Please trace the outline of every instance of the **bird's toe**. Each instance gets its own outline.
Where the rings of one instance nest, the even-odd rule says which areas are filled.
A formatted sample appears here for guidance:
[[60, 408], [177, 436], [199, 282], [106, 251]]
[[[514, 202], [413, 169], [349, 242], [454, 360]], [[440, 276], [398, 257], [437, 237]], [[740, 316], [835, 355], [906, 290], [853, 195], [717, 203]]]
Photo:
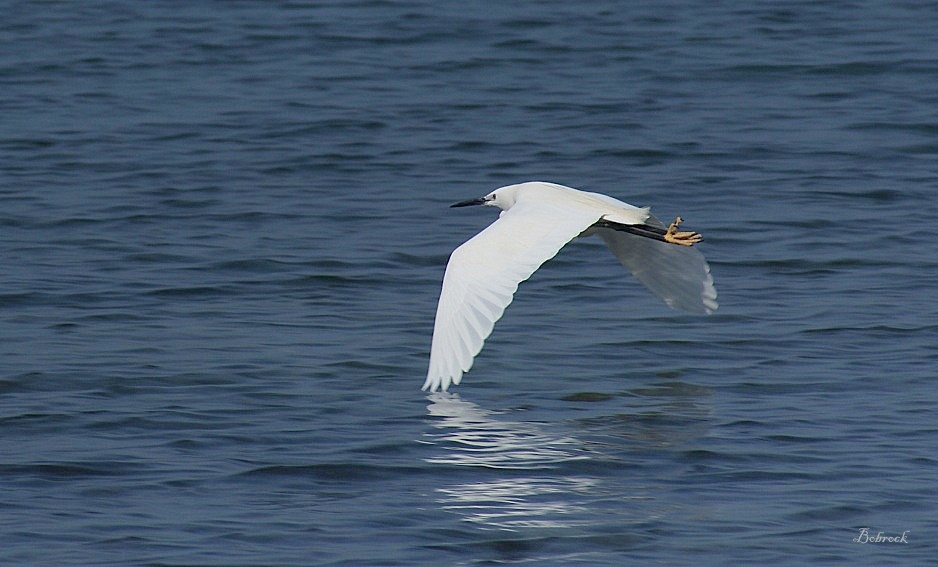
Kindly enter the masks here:
[[699, 233], [691, 231], [678, 231], [678, 227], [683, 220], [681, 217], [676, 217], [674, 221], [668, 227], [664, 237], [665, 241], [671, 243], [686, 246], [691, 246], [703, 240], [702, 237]]

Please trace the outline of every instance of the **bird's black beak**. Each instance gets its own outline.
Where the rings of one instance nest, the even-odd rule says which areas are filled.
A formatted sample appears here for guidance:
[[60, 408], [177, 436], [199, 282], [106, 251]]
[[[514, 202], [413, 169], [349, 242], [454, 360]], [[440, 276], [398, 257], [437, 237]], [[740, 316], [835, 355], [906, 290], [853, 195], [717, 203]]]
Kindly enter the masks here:
[[483, 197], [462, 201], [455, 203], [450, 206], [451, 208], [460, 207], [479, 205], [483, 205], [488, 201]]

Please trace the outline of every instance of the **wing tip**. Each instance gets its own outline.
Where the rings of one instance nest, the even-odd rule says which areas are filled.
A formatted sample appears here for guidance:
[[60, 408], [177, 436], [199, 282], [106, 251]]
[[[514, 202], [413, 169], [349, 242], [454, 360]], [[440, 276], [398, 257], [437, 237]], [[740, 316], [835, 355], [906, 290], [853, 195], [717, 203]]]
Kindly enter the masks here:
[[431, 393], [439, 391], [447, 392], [450, 385], [458, 385], [461, 380], [462, 372], [457, 375], [452, 376], [446, 375], [438, 375], [428, 374], [428, 375], [421, 389], [423, 391], [428, 391]]

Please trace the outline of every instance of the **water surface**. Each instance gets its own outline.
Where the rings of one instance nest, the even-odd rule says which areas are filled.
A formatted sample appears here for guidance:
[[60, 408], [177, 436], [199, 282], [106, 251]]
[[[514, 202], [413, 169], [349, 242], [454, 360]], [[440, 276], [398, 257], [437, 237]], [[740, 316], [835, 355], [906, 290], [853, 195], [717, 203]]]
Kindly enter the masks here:
[[[48, 3], [44, 9], [7, 2], [0, 28], [0, 252], [5, 263], [0, 278], [0, 558], [5, 565], [448, 565], [921, 564], [935, 556], [938, 448], [936, 420], [936, 206], [938, 11], [922, 4], [760, 3], [466, 3], [414, 2]], [[535, 178], [613, 195], [701, 231], [722, 305], [710, 318], [671, 312], [624, 273], [598, 240], [575, 242], [526, 282], [462, 385], [448, 395], [421, 393], [441, 273], [449, 251], [492, 220], [492, 211], [449, 210], [448, 203]], [[861, 529], [907, 536], [908, 543], [861, 543]]]

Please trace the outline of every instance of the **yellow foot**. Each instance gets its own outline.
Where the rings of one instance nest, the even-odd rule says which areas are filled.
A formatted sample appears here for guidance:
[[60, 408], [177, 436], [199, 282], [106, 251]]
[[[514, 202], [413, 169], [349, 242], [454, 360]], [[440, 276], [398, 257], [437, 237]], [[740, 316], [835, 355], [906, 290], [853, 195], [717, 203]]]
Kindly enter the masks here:
[[681, 217], [676, 217], [673, 223], [670, 224], [664, 237], [665, 241], [671, 243], [686, 246], [690, 246], [701, 241], [702, 237], [699, 233], [686, 231], [678, 231], [678, 227], [683, 220]]

